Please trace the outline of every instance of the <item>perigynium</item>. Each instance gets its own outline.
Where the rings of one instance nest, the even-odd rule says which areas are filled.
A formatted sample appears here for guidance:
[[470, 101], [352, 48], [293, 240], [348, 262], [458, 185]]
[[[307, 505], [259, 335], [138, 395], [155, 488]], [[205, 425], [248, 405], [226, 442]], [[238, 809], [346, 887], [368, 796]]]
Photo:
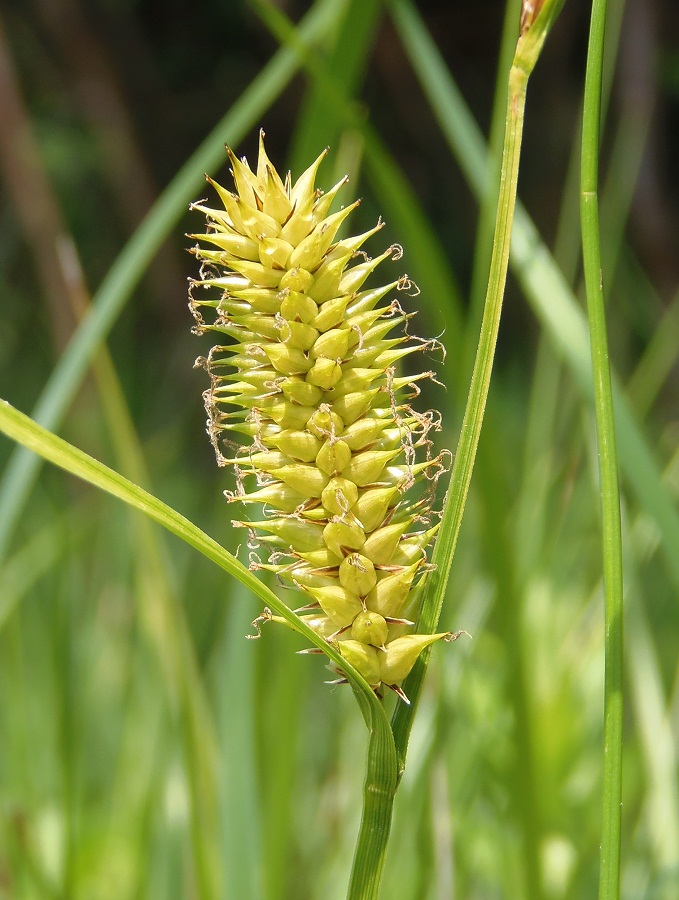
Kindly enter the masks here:
[[[384, 286], [363, 288], [369, 276], [383, 261], [400, 259], [403, 251], [395, 244], [373, 259], [360, 249], [383, 223], [358, 236], [336, 240], [340, 227], [360, 201], [330, 213], [331, 206], [346, 177], [325, 193], [314, 187], [323, 152], [293, 185], [289, 172], [284, 182], [267, 157], [261, 132], [256, 171], [228, 150], [236, 190], [233, 194], [210, 179], [224, 208], [191, 205], [207, 217], [207, 228], [192, 251], [201, 262], [200, 279], [191, 281], [190, 306], [197, 322], [195, 333], [214, 332], [222, 341], [196, 362], [207, 369], [212, 383], [204, 395], [210, 436], [219, 464], [234, 467], [236, 488], [224, 493], [230, 502], [264, 505], [258, 519], [233, 523], [250, 529], [250, 567], [272, 571], [302, 592], [300, 614], [308, 625], [336, 647], [378, 693], [383, 684], [407, 699], [399, 686], [424, 648], [436, 641], [458, 635], [412, 633], [428, 568], [426, 551], [439, 526], [431, 520], [434, 487], [448, 454], [433, 455], [429, 431], [439, 429], [439, 413], [415, 411], [409, 402], [420, 394], [417, 383], [434, 373], [398, 375], [399, 362], [412, 354], [438, 345], [408, 334], [410, 317], [394, 294], [413, 293], [413, 284], [405, 274]], [[255, 551], [261, 543], [271, 551], [265, 563]], [[260, 620], [283, 621], [266, 610]], [[225, 433], [241, 436], [241, 442], [225, 437]]]

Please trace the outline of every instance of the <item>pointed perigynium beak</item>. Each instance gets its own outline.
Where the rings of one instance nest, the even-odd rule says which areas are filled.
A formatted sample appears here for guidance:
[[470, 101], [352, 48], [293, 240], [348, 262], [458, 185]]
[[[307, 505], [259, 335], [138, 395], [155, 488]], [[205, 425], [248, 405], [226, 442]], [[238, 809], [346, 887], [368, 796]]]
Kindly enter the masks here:
[[345, 178], [324, 194], [314, 186], [323, 153], [292, 186], [290, 175], [283, 181], [267, 157], [261, 132], [256, 172], [228, 149], [235, 185], [234, 194], [210, 180], [224, 208], [191, 205], [207, 217], [206, 232], [190, 236], [200, 242], [191, 251], [201, 262], [200, 278], [191, 282], [190, 306], [196, 320], [195, 333], [214, 332], [220, 341], [202, 362], [212, 382], [205, 394], [209, 433], [221, 464], [234, 467], [237, 490], [225, 492], [229, 502], [262, 503], [265, 511], [256, 520], [236, 521], [272, 551], [268, 564], [253, 555], [252, 567], [272, 570], [304, 594], [305, 622], [337, 648], [376, 691], [383, 684], [397, 689], [424, 648], [449, 634], [410, 634], [422, 581], [427, 576], [426, 551], [438, 528], [429, 521], [434, 482], [442, 470], [441, 457], [432, 457], [428, 431], [439, 426], [437, 413], [415, 411], [407, 401], [419, 393], [414, 383], [432, 373], [396, 378], [396, 367], [402, 358], [436, 344], [413, 338], [403, 328], [408, 317], [395, 294], [413, 287], [406, 275], [380, 288], [363, 286], [381, 262], [402, 255], [396, 245], [372, 260], [360, 248], [383, 224], [355, 237], [339, 238], [339, 229], [358, 202], [331, 214], [330, 207]]

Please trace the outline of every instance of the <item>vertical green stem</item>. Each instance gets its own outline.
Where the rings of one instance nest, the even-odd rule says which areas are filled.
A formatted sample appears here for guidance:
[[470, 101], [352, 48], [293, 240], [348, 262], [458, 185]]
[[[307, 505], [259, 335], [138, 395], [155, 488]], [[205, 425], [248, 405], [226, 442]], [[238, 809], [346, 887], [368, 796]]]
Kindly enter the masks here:
[[[489, 174], [487, 185], [479, 202], [479, 209], [473, 256], [473, 266], [470, 285], [470, 311], [467, 319], [465, 354], [470, 366], [476, 347], [476, 339], [481, 321], [493, 246], [493, 232], [495, 224], [497, 198], [502, 159], [502, 154], [506, 121], [507, 76], [515, 52], [521, 4], [521, 0], [507, 0], [505, 10], [492, 114], [488, 137], [488, 158], [487, 163]], [[465, 366], [460, 371], [467, 372], [469, 367]]]
[[393, 739], [389, 727], [381, 727], [383, 723], [374, 721], [371, 730], [364, 787], [362, 816], [354, 856], [347, 900], [376, 900], [379, 895], [397, 785], [396, 759]]
[[[527, 85], [549, 30], [562, 4], [562, 0], [547, 0], [538, 18], [525, 28], [518, 41], [509, 75], [507, 106], [499, 194], [488, 285], [474, 369], [440, 529], [432, 559], [435, 569], [430, 575], [417, 631], [432, 633], [436, 631], [468, 493], [485, 411], [491, 376], [505, 288], [515, 207]], [[411, 701], [410, 707], [400, 706], [396, 709], [392, 722], [400, 774], [404, 768], [409, 736], [421, 691], [429, 654], [424, 651], [405, 683], [404, 688]], [[407, 16], [407, 7], [402, 0], [391, 0], [396, 16]]]
[[[447, 545], [454, 549], [458, 536], [481, 431], [489, 388], [506, 281], [517, 186], [520, 152], [523, 129], [528, 72], [514, 62], [510, 71], [505, 135], [497, 213], [488, 285], [481, 328], [472, 378], [451, 478], [451, 489], [433, 561], [445, 551]], [[436, 594], [437, 603], [425, 607], [422, 631], [436, 630], [444, 593], [435, 586], [447, 580], [448, 571], [440, 566], [432, 574], [432, 592]]]
[[606, 329], [600, 250], [598, 195], [598, 165], [601, 83], [606, 7], [606, 0], [593, 0], [584, 99], [581, 181], [581, 218], [584, 268], [591, 346], [599, 459], [605, 604], [605, 660], [603, 813], [600, 864], [599, 900], [612, 900], [619, 897], [620, 884], [621, 799], [622, 795], [622, 654], [623, 650], [622, 629], [623, 594], [620, 507], [614, 413]]
[[[432, 633], [436, 631], [468, 493], [485, 411], [504, 296], [511, 238], [511, 229], [515, 204], [528, 72], [514, 64], [510, 72], [506, 121], [500, 187], [489, 279], [479, 339], [470, 388], [439, 534], [432, 558], [435, 568], [430, 575], [418, 628], [422, 633]], [[425, 650], [403, 686], [412, 704], [408, 707], [401, 705], [396, 709], [392, 724], [398, 753], [399, 771], [403, 771], [408, 740], [426, 671], [428, 656]]]

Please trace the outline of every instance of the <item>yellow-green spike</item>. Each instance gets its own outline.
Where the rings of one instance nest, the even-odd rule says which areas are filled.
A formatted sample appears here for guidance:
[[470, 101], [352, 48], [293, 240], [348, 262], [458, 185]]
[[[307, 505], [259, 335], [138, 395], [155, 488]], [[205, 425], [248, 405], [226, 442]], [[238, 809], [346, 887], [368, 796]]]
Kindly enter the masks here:
[[[407, 282], [392, 273], [386, 286], [363, 286], [378, 267], [401, 256], [395, 245], [371, 259], [360, 249], [382, 229], [383, 223], [338, 241], [337, 234], [359, 201], [331, 212], [332, 203], [348, 179], [342, 179], [325, 194], [315, 186], [325, 150], [291, 186], [290, 174], [282, 179], [268, 157], [261, 131], [256, 170], [229, 150], [235, 194], [210, 180], [224, 209], [196, 203], [191, 208], [207, 217], [207, 227], [190, 236], [199, 243], [191, 251], [205, 266], [200, 278], [192, 281], [190, 306], [198, 322], [196, 333], [214, 332], [219, 342], [202, 361], [212, 381], [205, 395], [209, 433], [215, 446], [227, 442], [218, 452], [220, 464], [231, 465], [237, 485], [225, 494], [230, 503], [263, 504], [263, 515], [233, 523], [247, 528], [271, 558], [252, 557], [252, 567], [276, 573], [297, 589], [292, 605], [303, 608], [303, 620], [318, 634], [337, 645], [340, 653], [377, 691], [383, 682], [405, 697], [398, 686], [423, 648], [449, 635], [421, 635], [412, 632], [422, 587], [428, 568], [426, 553], [438, 525], [420, 525], [431, 513], [431, 492], [421, 490], [424, 477], [434, 480], [444, 465], [432, 452], [427, 432], [437, 424], [434, 414], [414, 411], [407, 403], [416, 393], [412, 383], [431, 376], [426, 370], [402, 376], [397, 370], [400, 360], [427, 346], [404, 331], [412, 314], [392, 294]], [[234, 448], [234, 438], [252, 443]], [[284, 621], [267, 613], [267, 620]]]

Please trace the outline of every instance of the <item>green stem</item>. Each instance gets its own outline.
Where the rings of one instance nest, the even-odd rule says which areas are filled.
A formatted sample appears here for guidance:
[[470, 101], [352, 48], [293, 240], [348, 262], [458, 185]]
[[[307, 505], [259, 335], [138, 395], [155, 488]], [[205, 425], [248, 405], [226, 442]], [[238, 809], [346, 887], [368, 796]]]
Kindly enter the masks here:
[[[443, 562], [442, 556], [448, 548], [455, 548], [468, 492], [487, 401], [506, 281], [513, 218], [515, 205], [528, 73], [514, 63], [510, 71], [508, 99], [499, 198], [488, 285], [481, 328], [472, 378], [451, 478], [451, 487], [433, 559], [434, 564]], [[422, 630], [433, 632], [437, 625], [449, 572], [439, 565], [433, 574], [429, 591], [435, 598], [435, 603], [428, 603], [423, 611]]]
[[603, 816], [600, 861], [599, 900], [617, 900], [620, 890], [621, 801], [622, 797], [622, 745], [623, 595], [620, 505], [614, 411], [607, 339], [601, 262], [598, 193], [598, 170], [601, 85], [606, 8], [606, 0], [594, 0], [591, 19], [584, 99], [581, 177], [581, 218], [584, 272], [590, 333], [599, 460], [605, 605], [605, 647]]
[[497, 210], [497, 199], [502, 160], [502, 155], [506, 122], [507, 74], [511, 66], [516, 46], [521, 0], [508, 0], [505, 10], [490, 128], [488, 138], [488, 172], [487, 185], [479, 202], [478, 221], [474, 243], [472, 272], [470, 284], [470, 310], [466, 321], [464, 354], [466, 363], [460, 370], [466, 374], [470, 369], [476, 348], [487, 288], [493, 245], [493, 235]]
[[[437, 628], [470, 484], [487, 401], [507, 274], [516, 196], [527, 84], [549, 29], [561, 5], [560, 0], [547, 0], [539, 17], [519, 38], [509, 75], [505, 130], [498, 202], [489, 277], [480, 334], [470, 388], [451, 476], [451, 485], [445, 502], [441, 526], [432, 559], [435, 569], [430, 575], [417, 630], [424, 633], [434, 633]], [[392, 722], [400, 773], [404, 770], [408, 742], [430, 655], [426, 651], [421, 656], [405, 683], [404, 689], [411, 701], [411, 706], [399, 705], [394, 714]], [[393, 7], [396, 15], [407, 15], [407, 6], [399, 0], [395, 0]]]
[[393, 738], [387, 723], [387, 729], [372, 728], [370, 739], [364, 787], [362, 816], [354, 856], [347, 900], [376, 900], [379, 894], [391, 824], [393, 806], [397, 785], [396, 755]]
[[[432, 633], [436, 632], [468, 493], [485, 411], [504, 296], [516, 192], [528, 73], [514, 65], [510, 71], [506, 124], [499, 197], [489, 279], [480, 334], [470, 388], [439, 534], [432, 558], [435, 569], [430, 575], [417, 631]], [[399, 753], [400, 771], [404, 766], [409, 734], [420, 695], [428, 661], [428, 654], [423, 653], [403, 687], [412, 703], [410, 707], [398, 706], [393, 719], [393, 728]]]

